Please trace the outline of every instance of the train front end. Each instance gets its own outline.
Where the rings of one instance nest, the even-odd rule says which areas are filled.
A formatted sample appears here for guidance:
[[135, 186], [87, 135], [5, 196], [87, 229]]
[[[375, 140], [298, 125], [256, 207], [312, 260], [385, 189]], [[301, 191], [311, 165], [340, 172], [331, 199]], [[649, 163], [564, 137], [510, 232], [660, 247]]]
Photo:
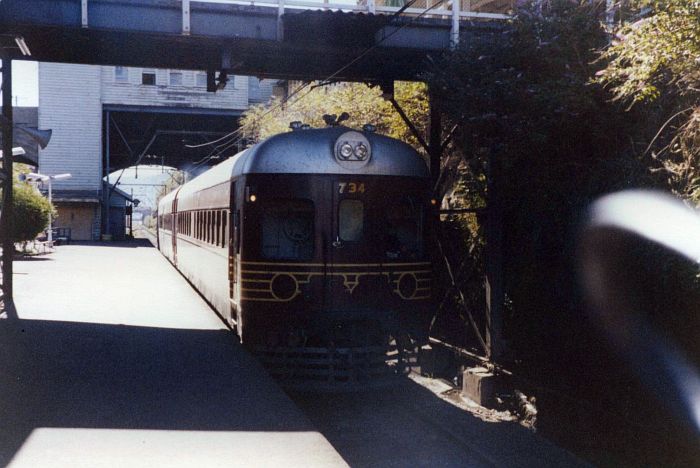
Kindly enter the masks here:
[[[415, 151], [401, 142], [371, 133], [362, 133], [343, 128], [291, 132], [252, 157], [243, 192], [245, 207], [243, 237], [246, 248], [240, 255], [240, 301], [244, 344], [257, 351], [272, 373], [290, 385], [367, 385], [389, 375], [406, 371], [416, 347], [426, 342], [431, 298], [431, 266], [426, 248], [430, 193], [426, 165]], [[268, 158], [277, 158], [272, 171]]]

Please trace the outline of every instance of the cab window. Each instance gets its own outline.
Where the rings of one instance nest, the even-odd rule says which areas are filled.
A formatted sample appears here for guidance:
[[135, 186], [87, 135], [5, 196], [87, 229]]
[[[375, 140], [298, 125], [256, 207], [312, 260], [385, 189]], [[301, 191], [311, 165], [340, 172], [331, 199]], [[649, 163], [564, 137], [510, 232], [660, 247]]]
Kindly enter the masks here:
[[271, 199], [260, 206], [262, 210], [261, 222], [262, 240], [262, 254], [264, 258], [276, 260], [308, 260], [313, 257], [314, 245], [314, 228], [315, 210], [313, 202], [301, 199]]
[[364, 229], [364, 205], [362, 201], [350, 199], [344, 199], [340, 201], [338, 210], [338, 233], [341, 240], [350, 242], [359, 241], [362, 237]]

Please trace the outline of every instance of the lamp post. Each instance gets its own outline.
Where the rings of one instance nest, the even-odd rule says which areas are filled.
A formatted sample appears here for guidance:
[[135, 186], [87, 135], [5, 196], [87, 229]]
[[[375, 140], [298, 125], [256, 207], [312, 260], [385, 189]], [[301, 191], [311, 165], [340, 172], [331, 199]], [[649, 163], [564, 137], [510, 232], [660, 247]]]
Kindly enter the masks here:
[[[63, 180], [73, 177], [70, 173], [59, 174], [50, 176], [37, 173], [28, 173], [26, 176], [28, 180], [36, 180], [44, 182], [48, 182], [48, 201], [52, 206], [52, 180]], [[52, 224], [52, 220], [53, 216], [51, 212], [49, 214], [49, 223], [47, 240], [50, 247], [53, 247]]]

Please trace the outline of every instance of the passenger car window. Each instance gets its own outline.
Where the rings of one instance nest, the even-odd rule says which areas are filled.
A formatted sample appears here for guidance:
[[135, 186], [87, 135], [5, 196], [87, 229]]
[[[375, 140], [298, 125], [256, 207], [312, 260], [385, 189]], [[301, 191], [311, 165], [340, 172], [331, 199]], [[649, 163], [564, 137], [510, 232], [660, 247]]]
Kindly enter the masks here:
[[262, 213], [261, 221], [262, 231], [262, 256], [269, 259], [307, 260], [313, 257], [314, 245], [314, 225], [315, 211], [313, 201], [299, 199], [272, 199], [261, 205]]
[[339, 204], [338, 227], [340, 239], [344, 241], [358, 241], [362, 237], [364, 228], [364, 205], [362, 201], [350, 199], [342, 199]]

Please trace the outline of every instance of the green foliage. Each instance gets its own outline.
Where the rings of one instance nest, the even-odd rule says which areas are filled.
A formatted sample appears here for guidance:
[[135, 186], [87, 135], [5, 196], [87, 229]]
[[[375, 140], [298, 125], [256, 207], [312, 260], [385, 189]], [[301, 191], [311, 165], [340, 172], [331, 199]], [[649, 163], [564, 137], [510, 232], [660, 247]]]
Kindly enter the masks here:
[[[360, 83], [344, 83], [322, 86], [313, 85], [309, 90], [305, 88], [290, 98], [283, 106], [278, 98], [269, 103], [251, 107], [241, 119], [245, 137], [252, 141], [256, 142], [278, 133], [289, 131], [289, 124], [293, 121], [300, 121], [317, 128], [326, 126], [321, 116], [325, 114], [339, 115], [343, 112], [349, 113], [350, 119], [343, 124], [353, 128], [359, 128], [368, 123], [375, 125], [378, 132], [407, 142], [420, 150], [419, 144], [389, 102], [383, 99], [379, 87], [371, 87]], [[421, 131], [425, 131], [427, 119], [428, 103], [425, 84], [402, 82], [395, 86], [395, 97], [410, 118]]]
[[491, 172], [503, 201], [504, 271], [509, 307], [506, 333], [519, 358], [535, 363], [548, 352], [572, 352], [572, 335], [579, 331], [572, 325], [580, 316], [574, 276], [575, 226], [591, 200], [601, 194], [628, 187], [653, 185], [655, 181], [646, 168], [648, 161], [638, 158], [635, 143], [639, 139], [638, 114], [609, 101], [611, 96], [600, 86], [589, 83], [602, 64], [596, 63], [597, 53], [609, 40], [600, 22], [600, 6], [587, 3], [579, 5], [566, 1], [554, 1], [546, 8], [524, 7], [504, 32], [495, 32], [488, 40], [465, 43], [438, 63], [428, 79], [450, 121], [460, 123], [454, 146], [462, 153], [462, 160], [446, 168], [458, 174], [458, 187], [471, 204], [481, 204], [486, 193], [486, 173]]
[[637, 7], [651, 7], [651, 13], [643, 19], [620, 27], [612, 44], [602, 55], [602, 60], [608, 62], [607, 67], [598, 74], [595, 81], [609, 87], [617, 100], [633, 105], [638, 103], [655, 127], [650, 132], [648, 147], [656, 162], [656, 169], [667, 177], [671, 189], [681, 197], [700, 203], [700, 0], [654, 0], [649, 2], [640, 2]]
[[617, 99], [640, 101], [653, 100], [659, 98], [662, 92], [672, 92], [680, 94], [698, 94], [696, 85], [700, 79], [700, 19], [700, 0], [655, 0], [639, 5], [652, 8], [652, 15], [633, 23], [623, 25], [616, 33], [616, 38], [602, 56], [609, 61], [607, 68], [599, 74], [598, 81], [605, 84], [611, 84]]
[[14, 242], [25, 242], [33, 239], [48, 226], [50, 213], [53, 213], [53, 208], [46, 198], [30, 185], [22, 183], [16, 183], [13, 188], [13, 193], [14, 223], [12, 227], [12, 235]]

